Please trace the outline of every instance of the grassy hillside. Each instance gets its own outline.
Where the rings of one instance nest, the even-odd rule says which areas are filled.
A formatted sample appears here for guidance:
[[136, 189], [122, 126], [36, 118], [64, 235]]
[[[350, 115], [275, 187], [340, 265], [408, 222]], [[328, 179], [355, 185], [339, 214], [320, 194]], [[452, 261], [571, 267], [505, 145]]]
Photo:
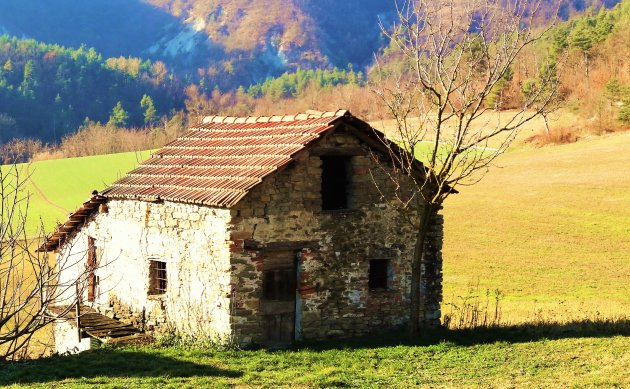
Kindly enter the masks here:
[[503, 305], [505, 319], [514, 322], [543, 317], [549, 320], [601, 316], [609, 317], [630, 312], [630, 187], [630, 133], [588, 139], [574, 144], [533, 149], [525, 147], [506, 153], [479, 185], [460, 188], [460, 194], [451, 197], [445, 204], [444, 281], [446, 301], [458, 302], [457, 296], [466, 295], [466, 285], [479, 283], [481, 290], [499, 288], [505, 296]]
[[48, 233], [59, 223], [66, 220], [68, 213], [72, 212], [84, 201], [89, 198], [93, 190], [102, 190], [115, 180], [134, 168], [141, 161], [149, 157], [149, 152], [136, 153], [132, 152], [116, 154], [42, 161], [19, 165], [23, 175], [30, 174], [30, 178], [25, 188], [30, 194], [28, 230], [32, 233], [38, 228], [40, 216]]
[[[535, 149], [521, 145], [505, 155], [479, 185], [464, 188], [445, 203], [444, 282], [446, 315], [451, 313], [453, 304], [462, 307], [462, 299], [470, 297], [469, 284], [479, 285], [475, 291], [484, 299], [485, 289], [499, 289], [504, 297], [500, 299], [502, 322], [515, 325], [492, 330], [433, 332], [416, 344], [405, 343], [397, 336], [313, 345], [285, 351], [217, 351], [187, 347], [103, 349], [78, 356], [48, 358], [38, 361], [10, 365], [0, 371], [0, 385], [10, 384], [48, 387], [52, 385], [129, 387], [182, 386], [243, 387], [284, 385], [302, 387], [358, 386], [363, 387], [406, 387], [411, 385], [449, 387], [472, 386], [526, 387], [571, 386], [630, 387], [630, 324], [626, 315], [630, 312], [630, 177], [630, 133], [590, 138], [573, 144]], [[68, 207], [84, 198], [92, 188], [103, 188], [103, 176], [110, 181], [136, 163], [132, 153], [81, 159], [81, 168], [73, 160], [40, 162], [34, 182], [43, 185], [60, 204]], [[64, 198], [65, 189], [55, 182], [68, 182], [67, 178], [48, 176], [47, 167], [86, 180], [72, 182], [74, 200]]]
[[560, 327], [556, 336], [552, 334], [525, 336], [519, 330], [488, 333], [431, 334], [417, 344], [405, 344], [395, 338], [363, 339], [353, 342], [325, 343], [293, 350], [270, 352], [264, 350], [248, 351], [218, 351], [179, 347], [157, 348], [148, 347], [98, 350], [76, 356], [47, 358], [39, 361], [13, 364], [0, 371], [0, 385], [51, 387], [63, 386], [80, 387], [354, 387], [554, 387], [587, 386], [622, 387], [630, 385], [630, 377], [626, 374], [630, 367], [630, 339], [612, 327], [607, 330], [580, 335]]

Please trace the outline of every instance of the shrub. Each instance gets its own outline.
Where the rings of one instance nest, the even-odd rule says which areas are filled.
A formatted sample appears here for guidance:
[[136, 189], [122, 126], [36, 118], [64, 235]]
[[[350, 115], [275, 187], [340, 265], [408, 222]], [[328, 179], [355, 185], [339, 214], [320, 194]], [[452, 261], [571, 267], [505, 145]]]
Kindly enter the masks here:
[[532, 136], [528, 137], [524, 142], [529, 143], [537, 147], [540, 147], [551, 144], [562, 144], [573, 143], [579, 140], [580, 138], [575, 129], [559, 128], [550, 130], [547, 134], [547, 132], [541, 132]]

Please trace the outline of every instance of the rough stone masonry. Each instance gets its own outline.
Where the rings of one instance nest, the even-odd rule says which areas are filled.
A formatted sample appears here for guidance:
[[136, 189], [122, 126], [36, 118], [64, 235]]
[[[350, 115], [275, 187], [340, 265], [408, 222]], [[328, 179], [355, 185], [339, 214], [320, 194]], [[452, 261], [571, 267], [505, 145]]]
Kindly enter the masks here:
[[[293, 155], [290, 163], [266, 177], [233, 206], [220, 207], [157, 199], [131, 199], [109, 198], [59, 249], [59, 258], [72, 258], [78, 264], [73, 271], [62, 274], [68, 283], [85, 269], [83, 258], [89, 250], [94, 250], [99, 265], [94, 271], [96, 283], [92, 306], [104, 314], [130, 323], [150, 333], [169, 332], [234, 341], [241, 344], [269, 344], [353, 336], [381, 331], [405, 325], [409, 319], [410, 267], [416, 232], [396, 206], [395, 195], [410, 186], [410, 182], [392, 180], [393, 166], [375, 159], [374, 150], [350, 130], [353, 123], [342, 123]], [[442, 294], [442, 247], [443, 217], [437, 214], [428, 237], [422, 289], [425, 297], [422, 316], [428, 325], [439, 325]], [[346, 164], [344, 177], [331, 179], [344, 180], [343, 207], [327, 210], [322, 188], [328, 155]], [[159, 293], [152, 292], [155, 262], [163, 266], [164, 290]]]

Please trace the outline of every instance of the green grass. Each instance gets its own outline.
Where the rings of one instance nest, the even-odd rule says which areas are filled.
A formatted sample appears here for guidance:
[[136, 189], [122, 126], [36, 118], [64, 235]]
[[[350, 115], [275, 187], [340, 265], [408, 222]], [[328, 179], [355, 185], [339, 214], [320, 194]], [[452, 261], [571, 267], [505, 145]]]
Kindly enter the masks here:
[[0, 385], [28, 386], [115, 387], [232, 387], [338, 387], [342, 386], [373, 387], [445, 386], [449, 387], [492, 386], [630, 386], [630, 377], [626, 373], [630, 367], [630, 337], [630, 325], [626, 322], [615, 325], [580, 328], [550, 326], [538, 332], [528, 328], [430, 333], [417, 343], [407, 343], [395, 335], [344, 342], [326, 343], [273, 352], [262, 350], [219, 351], [199, 349], [145, 347], [95, 350], [77, 356], [53, 357], [37, 361], [16, 363], [0, 370]]
[[30, 179], [25, 188], [26, 192], [30, 193], [28, 231], [33, 234], [39, 225], [40, 216], [48, 233], [60, 222], [65, 222], [69, 212], [73, 212], [80, 204], [89, 198], [93, 190], [103, 190], [110, 184], [138, 165], [138, 163], [149, 156], [149, 151], [138, 153], [133, 152], [107, 155], [41, 161], [19, 165], [24, 178], [30, 173]]
[[[0, 385], [16, 384], [47, 387], [61, 385], [85, 387], [101, 386], [120, 387], [276, 386], [307, 387], [353, 386], [368, 387], [446, 386], [517, 387], [581, 386], [630, 387], [630, 336], [627, 318], [630, 307], [630, 133], [589, 138], [574, 144], [536, 149], [520, 144], [499, 159], [498, 163], [478, 185], [463, 188], [445, 203], [444, 279], [445, 313], [449, 313], [449, 303], [459, 303], [459, 296], [468, 295], [469, 285], [476, 284], [481, 291], [499, 289], [505, 297], [501, 301], [503, 323], [515, 323], [515, 327], [488, 331], [436, 333], [417, 344], [403, 344], [395, 339], [374, 337], [349, 343], [337, 342], [281, 352], [251, 351], [215, 351], [174, 348], [127, 348], [120, 350], [102, 349], [76, 357], [57, 357], [0, 367]], [[43, 162], [34, 182], [51, 193], [50, 198], [71, 208], [83, 201], [92, 189], [98, 189], [135, 165], [135, 157], [128, 153], [125, 167], [116, 160], [123, 155], [94, 157], [92, 165], [73, 166], [77, 160]], [[590, 328], [589, 323], [602, 323], [627, 315], [616, 327]], [[60, 185], [69, 179], [49, 170], [75, 171], [68, 176], [87, 180]]]

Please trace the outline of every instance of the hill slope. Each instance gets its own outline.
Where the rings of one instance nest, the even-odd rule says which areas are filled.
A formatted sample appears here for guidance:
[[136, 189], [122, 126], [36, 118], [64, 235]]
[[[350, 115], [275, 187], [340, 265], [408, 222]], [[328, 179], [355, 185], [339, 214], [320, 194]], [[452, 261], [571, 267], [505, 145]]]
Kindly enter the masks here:
[[[119, 116], [120, 125], [139, 126], [156, 121], [159, 117], [183, 106], [183, 92], [162, 64], [137, 59], [113, 58], [105, 59], [93, 49], [69, 49], [57, 45], [43, 44], [33, 40], [24, 40], [0, 36], [0, 143], [19, 137], [34, 137], [46, 142], [56, 142], [85, 122], [86, 118], [106, 123], [118, 102], [126, 115]], [[152, 108], [151, 120], [147, 120], [146, 112], [147, 106], [142, 104], [143, 99], [150, 99]]]
[[34, 234], [39, 226], [39, 217], [48, 233], [58, 224], [66, 220], [68, 213], [72, 212], [84, 201], [88, 198], [93, 190], [103, 190], [111, 183], [138, 165], [141, 160], [148, 158], [149, 152], [136, 153], [131, 152], [127, 153], [43, 161], [18, 165], [23, 177], [30, 176], [25, 188], [26, 192], [30, 193], [29, 218], [27, 228], [30, 234]]
[[[54, 2], [42, 2], [35, 0], [7, 0], [0, 3], [0, 32], [73, 47], [83, 44], [94, 47], [106, 57], [131, 56], [162, 60], [179, 71], [197, 77], [199, 68], [212, 74], [221, 73], [215, 80], [223, 87], [235, 88], [239, 84], [247, 85], [298, 67], [307, 68], [325, 67], [333, 65], [344, 67], [349, 63], [364, 66], [371, 62], [373, 53], [381, 46], [377, 16], [389, 17], [394, 9], [393, 2], [374, 0], [362, 1], [360, 6], [353, 2], [277, 0], [269, 1], [238, 0], [234, 1], [172, 0], [94, 0], [87, 2], [80, 0], [62, 0]], [[352, 23], [346, 18], [352, 14]], [[229, 82], [222, 82], [226, 76]]]
[[[515, 323], [536, 319], [540, 315], [553, 320], [591, 317], [599, 314], [610, 317], [630, 312], [630, 265], [627, 254], [630, 250], [630, 171], [627, 167], [630, 150], [630, 132], [581, 141], [574, 144], [537, 149], [518, 147], [498, 160], [499, 168], [495, 168], [477, 185], [461, 189], [461, 193], [450, 197], [445, 205], [444, 279], [446, 303], [462, 304], [460, 296], [468, 296], [470, 284], [479, 286], [472, 294], [499, 289], [504, 296], [501, 302], [503, 320]], [[31, 216], [41, 215], [50, 230], [56, 221], [64, 221], [66, 215], [52, 203], [72, 212], [95, 189], [102, 190], [118, 176], [132, 169], [138, 160], [133, 152], [113, 155], [37, 162], [31, 165], [32, 181], [45, 195], [33, 190]], [[448, 304], [443, 311], [447, 314], [453, 310]]]
[[504, 320], [518, 322], [542, 318], [550, 320], [601, 316], [610, 317], [630, 312], [630, 223], [630, 171], [627, 167], [630, 157], [630, 132], [587, 139], [572, 144], [534, 149], [527, 147], [517, 148], [498, 159], [496, 167], [477, 185], [461, 188], [460, 193], [449, 198], [444, 206], [445, 223], [444, 260], [444, 295], [446, 301], [462, 304], [460, 296], [466, 296], [469, 285], [479, 285], [480, 292], [498, 289], [504, 294], [502, 305]]

